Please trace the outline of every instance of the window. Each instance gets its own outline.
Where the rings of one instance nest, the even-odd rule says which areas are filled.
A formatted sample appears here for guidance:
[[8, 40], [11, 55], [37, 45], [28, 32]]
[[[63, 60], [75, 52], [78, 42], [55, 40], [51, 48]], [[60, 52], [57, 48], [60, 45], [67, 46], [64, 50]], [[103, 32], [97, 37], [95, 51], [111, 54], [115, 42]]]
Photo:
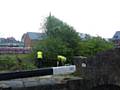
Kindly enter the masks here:
[[118, 38], [118, 36], [114, 36], [114, 38]]

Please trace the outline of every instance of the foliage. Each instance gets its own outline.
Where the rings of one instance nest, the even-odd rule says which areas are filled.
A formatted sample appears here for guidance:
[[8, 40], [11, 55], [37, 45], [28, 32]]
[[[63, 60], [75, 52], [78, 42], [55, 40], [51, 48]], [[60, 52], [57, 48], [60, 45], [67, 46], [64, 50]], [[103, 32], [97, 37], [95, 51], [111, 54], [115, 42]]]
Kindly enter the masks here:
[[37, 47], [37, 51], [38, 49], [43, 51], [47, 59], [48, 58], [57, 58], [57, 55], [60, 55], [58, 54], [66, 56], [68, 61], [70, 61], [72, 57], [73, 56], [77, 54], [78, 54], [77, 51], [77, 47], [80, 47], [78, 46], [79, 44], [80, 38], [78, 34], [74, 29], [74, 28], [68, 25], [62, 21], [53, 16], [49, 15], [51, 16], [49, 16], [46, 18], [46, 22], [44, 24], [44, 32], [45, 32], [47, 37], [36, 46]]
[[[28, 54], [20, 54], [16, 55], [10, 54], [12, 55], [0, 55], [0, 69], [1, 71], [10, 70], [12, 71], [17, 70], [23, 70], [32, 69], [36, 68], [34, 65], [33, 61], [30, 59], [30, 55]], [[20, 64], [17, 59], [18, 57], [21, 61], [21, 62]]]
[[50, 37], [56, 38], [60, 38], [66, 45], [67, 43], [67, 47], [73, 48], [73, 49], [77, 46], [80, 39], [79, 35], [78, 34], [74, 29], [74, 28], [70, 26], [58, 19], [53, 16], [49, 15], [51, 16], [47, 17], [47, 20], [45, 24], [44, 23], [45, 27], [44, 25], [45, 29], [45, 31], [47, 35], [48, 39]]
[[65, 54], [69, 53], [69, 48], [64, 44], [66, 43], [62, 42], [62, 40], [58, 38], [55, 38], [51, 37], [49, 38], [48, 38], [45, 40], [41, 42], [40, 41], [40, 46], [36, 49], [42, 50], [44, 54], [46, 57], [47, 58], [56, 58], [58, 54], [67, 55]]
[[43, 27], [45, 34], [46, 35], [44, 39], [37, 44], [36, 45], [34, 49], [36, 51], [34, 52], [35, 54], [37, 50], [39, 50], [43, 51], [44, 55], [45, 58], [50, 59], [50, 58], [55, 59], [59, 53], [60, 54], [63, 55], [67, 57], [67, 61], [71, 63], [72, 57], [76, 55], [89, 56], [95, 55], [96, 53], [107, 50], [108, 49], [113, 48], [113, 44], [100, 37], [92, 37], [89, 35], [87, 33], [84, 39], [81, 39], [79, 35], [75, 30], [75, 29], [62, 21], [53, 16], [49, 15], [46, 19], [46, 20]]
[[109, 41], [107, 41], [104, 39], [98, 36], [99, 37], [93, 37], [87, 38], [87, 39], [80, 42], [79, 41], [80, 49], [80, 54], [84, 56], [92, 56], [99, 52], [100, 52], [113, 48], [113, 43]]

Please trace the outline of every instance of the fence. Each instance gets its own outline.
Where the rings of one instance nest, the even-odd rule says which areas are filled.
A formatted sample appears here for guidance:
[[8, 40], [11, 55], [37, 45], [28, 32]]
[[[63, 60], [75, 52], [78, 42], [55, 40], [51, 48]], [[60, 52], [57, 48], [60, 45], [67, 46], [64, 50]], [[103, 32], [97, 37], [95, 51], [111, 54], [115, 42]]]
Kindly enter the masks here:
[[19, 54], [30, 53], [32, 51], [30, 49], [21, 47], [0, 47], [0, 54]]

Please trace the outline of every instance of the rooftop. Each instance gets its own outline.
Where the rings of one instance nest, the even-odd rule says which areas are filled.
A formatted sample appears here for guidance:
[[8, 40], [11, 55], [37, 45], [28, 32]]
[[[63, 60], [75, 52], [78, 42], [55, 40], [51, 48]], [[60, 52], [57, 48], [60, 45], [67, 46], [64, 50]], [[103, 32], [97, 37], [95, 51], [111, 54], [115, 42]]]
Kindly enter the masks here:
[[43, 38], [44, 34], [44, 33], [31, 32], [27, 32], [27, 33], [32, 40], [41, 40]]
[[115, 40], [120, 40], [120, 31], [116, 31], [116, 32], [113, 37], [112, 39]]

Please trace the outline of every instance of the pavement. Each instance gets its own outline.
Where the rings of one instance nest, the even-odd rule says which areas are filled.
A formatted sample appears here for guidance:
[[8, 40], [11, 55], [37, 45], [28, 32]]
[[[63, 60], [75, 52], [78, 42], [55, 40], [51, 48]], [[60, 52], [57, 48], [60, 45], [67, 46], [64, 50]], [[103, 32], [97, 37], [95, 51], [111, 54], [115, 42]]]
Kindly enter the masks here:
[[49, 75], [45, 76], [35, 77], [28, 78], [14, 79], [12, 80], [0, 81], [0, 88], [8, 88], [9, 87], [14, 88], [18, 88], [29, 87], [43, 85], [52, 85], [56, 84], [65, 83], [67, 80], [75, 78], [79, 78], [80, 77], [76, 77], [69, 75]]

